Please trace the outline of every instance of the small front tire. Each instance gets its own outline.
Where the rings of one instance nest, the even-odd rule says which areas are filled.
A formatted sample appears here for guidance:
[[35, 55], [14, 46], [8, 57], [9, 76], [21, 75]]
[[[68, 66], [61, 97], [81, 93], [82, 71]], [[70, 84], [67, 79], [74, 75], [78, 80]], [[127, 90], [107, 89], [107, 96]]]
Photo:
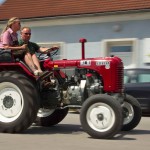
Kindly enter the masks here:
[[90, 97], [83, 103], [80, 114], [80, 120], [83, 128], [91, 137], [102, 139], [111, 138], [121, 130], [123, 120], [122, 111], [120, 103], [112, 98], [111, 96], [103, 94], [98, 94]]

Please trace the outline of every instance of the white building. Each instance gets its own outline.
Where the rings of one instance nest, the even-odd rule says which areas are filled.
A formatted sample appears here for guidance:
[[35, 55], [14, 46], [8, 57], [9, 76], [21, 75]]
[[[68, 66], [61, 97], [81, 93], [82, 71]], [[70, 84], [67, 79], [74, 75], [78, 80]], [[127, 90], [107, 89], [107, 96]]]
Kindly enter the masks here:
[[86, 50], [86, 57], [94, 57], [115, 55], [119, 56], [123, 60], [125, 67], [129, 67], [133, 66], [138, 67], [150, 67], [150, 0], [132, 0], [134, 1], [126, 0], [127, 1], [112, 0], [108, 1], [104, 0], [101, 1], [97, 0], [91, 1], [87, 0], [79, 1], [69, 1], [67, 0], [61, 1], [43, 0], [42, 2], [37, 0], [28, 0], [24, 1], [12, 0], [14, 1], [6, 0], [0, 7], [0, 31], [3, 28], [7, 20], [13, 16], [19, 16], [22, 20], [22, 26], [27, 26], [31, 27], [32, 31], [32, 36], [31, 40], [40, 44], [43, 46], [48, 46], [54, 43], [61, 46], [61, 50], [60, 55], [55, 59], [72, 59], [81, 58], [81, 45], [79, 42], [79, 38], [86, 38], [87, 42], [85, 46]]

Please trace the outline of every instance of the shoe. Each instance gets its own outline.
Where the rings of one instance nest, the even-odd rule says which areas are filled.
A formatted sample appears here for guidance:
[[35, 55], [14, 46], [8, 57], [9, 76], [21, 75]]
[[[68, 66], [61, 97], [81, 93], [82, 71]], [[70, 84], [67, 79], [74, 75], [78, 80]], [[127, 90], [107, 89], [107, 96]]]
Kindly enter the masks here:
[[48, 71], [42, 71], [44, 72], [39, 72], [38, 75], [38, 80], [41, 79], [43, 80], [44, 79], [48, 77], [49, 76], [51, 76], [49, 75], [53, 73]]
[[38, 70], [35, 70], [34, 73], [35, 76], [38, 76], [39, 72]]
[[37, 76], [42, 76], [49, 73], [48, 71], [44, 71], [44, 73], [42, 70], [42, 72], [38, 70], [36, 70], [35, 72], [34, 70], [34, 75]]
[[48, 74], [50, 72], [48, 71], [44, 71], [42, 72], [38, 72], [38, 76], [44, 76]]

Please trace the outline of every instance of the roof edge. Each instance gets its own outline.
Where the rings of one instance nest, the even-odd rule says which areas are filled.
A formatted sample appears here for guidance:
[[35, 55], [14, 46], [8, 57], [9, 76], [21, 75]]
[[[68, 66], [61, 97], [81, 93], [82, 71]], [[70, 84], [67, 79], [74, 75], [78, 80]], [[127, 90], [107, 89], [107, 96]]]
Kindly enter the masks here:
[[[47, 19], [57, 19], [55, 18], [59, 19], [62, 18], [60, 19], [65, 18], [70, 18], [83, 17], [98, 16], [106, 16], [111, 15], [126, 14], [139, 13], [144, 12], [142, 13], [146, 12], [150, 12], [150, 9], [136, 9], [134, 10], [117, 11], [103, 12], [91, 13], [75, 14], [67, 15], [51, 16], [46, 16], [36, 17], [24, 18], [20, 18], [21, 20], [28, 21], [32, 20], [33, 21], [43, 20], [44, 18], [44, 20]], [[9, 19], [2, 19], [4, 20], [0, 20], [0, 22], [5, 22]]]

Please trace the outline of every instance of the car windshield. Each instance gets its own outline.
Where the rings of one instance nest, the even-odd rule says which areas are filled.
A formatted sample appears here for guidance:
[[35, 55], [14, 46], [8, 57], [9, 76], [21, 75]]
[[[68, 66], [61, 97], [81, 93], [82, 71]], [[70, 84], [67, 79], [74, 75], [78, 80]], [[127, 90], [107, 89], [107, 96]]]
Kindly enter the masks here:
[[126, 73], [124, 76], [124, 83], [143, 83], [150, 82], [150, 73], [147, 71], [148, 72], [144, 71], [142, 72], [135, 72], [131, 74], [129, 73], [130, 74]]

